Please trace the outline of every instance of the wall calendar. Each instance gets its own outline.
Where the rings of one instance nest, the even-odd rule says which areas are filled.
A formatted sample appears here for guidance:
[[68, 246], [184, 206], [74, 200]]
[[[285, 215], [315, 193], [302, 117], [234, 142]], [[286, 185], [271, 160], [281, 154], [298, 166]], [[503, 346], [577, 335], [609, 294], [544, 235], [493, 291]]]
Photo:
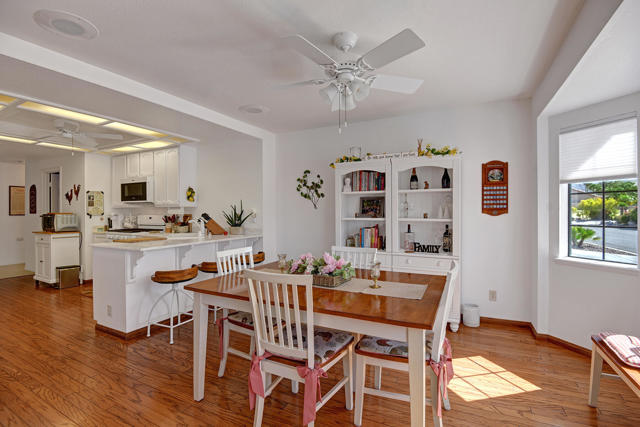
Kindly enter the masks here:
[[482, 213], [495, 216], [508, 213], [508, 162], [503, 162], [496, 160], [482, 164]]

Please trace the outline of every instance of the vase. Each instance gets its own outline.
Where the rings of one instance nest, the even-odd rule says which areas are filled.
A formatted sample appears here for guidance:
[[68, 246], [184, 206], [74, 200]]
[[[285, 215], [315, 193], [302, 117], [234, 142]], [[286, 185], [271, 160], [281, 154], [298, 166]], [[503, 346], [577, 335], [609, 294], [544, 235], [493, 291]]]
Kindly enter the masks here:
[[244, 234], [244, 230], [243, 226], [231, 226], [229, 229], [229, 233], [232, 235], [242, 235]]

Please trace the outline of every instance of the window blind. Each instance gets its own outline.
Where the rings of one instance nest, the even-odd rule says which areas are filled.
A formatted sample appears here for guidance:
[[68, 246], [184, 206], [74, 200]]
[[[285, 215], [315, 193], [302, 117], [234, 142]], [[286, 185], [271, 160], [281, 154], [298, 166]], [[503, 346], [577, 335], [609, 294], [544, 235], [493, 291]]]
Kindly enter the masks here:
[[630, 178], [637, 176], [637, 120], [635, 117], [563, 133], [559, 134], [559, 155], [560, 183], [595, 181]]

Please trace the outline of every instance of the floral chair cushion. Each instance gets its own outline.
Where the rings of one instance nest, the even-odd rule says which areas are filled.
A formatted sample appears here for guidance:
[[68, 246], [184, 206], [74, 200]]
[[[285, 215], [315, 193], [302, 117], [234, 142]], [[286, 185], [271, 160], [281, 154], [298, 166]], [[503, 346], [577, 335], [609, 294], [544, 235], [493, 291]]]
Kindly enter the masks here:
[[[254, 325], [253, 318], [251, 313], [239, 311], [228, 315], [227, 319], [231, 323], [237, 326], [252, 330], [254, 329]], [[274, 325], [277, 324], [277, 320], [273, 319]]]
[[[342, 351], [354, 341], [354, 336], [347, 332], [325, 328], [315, 327], [314, 332], [314, 362], [316, 366], [322, 366], [330, 360], [332, 356]], [[306, 348], [307, 339], [306, 324], [302, 329], [303, 348]], [[293, 345], [298, 346], [297, 335], [294, 327], [292, 328], [293, 336]], [[284, 333], [286, 344], [286, 333]]]
[[[408, 359], [408, 344], [402, 341], [398, 341], [377, 337], [365, 335], [361, 339], [357, 344], [355, 350], [358, 353], [375, 356], [376, 354], [392, 356], [405, 359]], [[425, 359], [430, 361], [430, 357], [433, 335], [427, 335], [425, 340], [426, 350], [426, 354]]]

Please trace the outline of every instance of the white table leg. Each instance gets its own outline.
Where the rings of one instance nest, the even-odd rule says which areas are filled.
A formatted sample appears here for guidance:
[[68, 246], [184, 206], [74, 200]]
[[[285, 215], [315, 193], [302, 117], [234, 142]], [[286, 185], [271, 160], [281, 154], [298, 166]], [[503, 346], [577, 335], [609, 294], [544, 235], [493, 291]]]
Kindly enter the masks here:
[[412, 427], [425, 427], [425, 396], [426, 392], [425, 379], [425, 331], [420, 329], [407, 328], [408, 353], [408, 357], [410, 384], [410, 400], [411, 422]]
[[194, 324], [193, 337], [194, 348], [193, 353], [194, 361], [193, 376], [194, 400], [199, 401], [204, 398], [205, 370], [206, 362], [207, 335], [208, 329], [208, 306], [202, 303], [202, 296], [199, 292], [194, 294], [194, 304], [193, 309], [194, 317], [193, 326]]
[[602, 372], [603, 364], [603, 359], [599, 352], [595, 343], [594, 342], [592, 350], [591, 367], [590, 382], [588, 404], [592, 407], [597, 407], [601, 376]]

